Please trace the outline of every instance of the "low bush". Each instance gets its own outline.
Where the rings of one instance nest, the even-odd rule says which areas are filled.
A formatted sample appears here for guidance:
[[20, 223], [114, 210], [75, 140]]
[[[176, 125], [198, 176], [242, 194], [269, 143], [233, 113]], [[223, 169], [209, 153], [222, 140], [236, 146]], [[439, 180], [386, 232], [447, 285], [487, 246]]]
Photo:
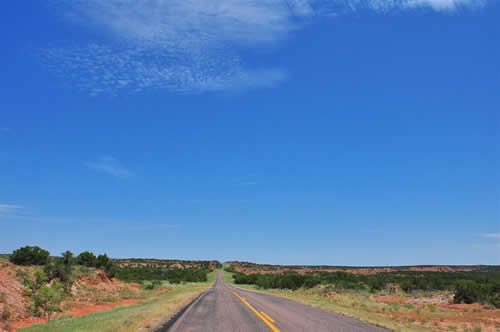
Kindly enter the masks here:
[[161, 285], [161, 281], [155, 280], [153, 281], [143, 281], [142, 284], [142, 288], [146, 290], [153, 290], [156, 286], [160, 286]]
[[89, 267], [95, 267], [97, 262], [97, 258], [92, 252], [86, 251], [81, 253], [80, 253], [77, 258], [78, 263], [79, 265], [83, 265]]
[[0, 316], [1, 320], [5, 322], [9, 321], [9, 320], [11, 316], [11, 314], [9, 310], [5, 308], [2, 312], [2, 315]]
[[33, 297], [34, 307], [35, 310], [41, 310], [42, 314], [50, 321], [51, 317], [54, 312], [61, 312], [62, 310], [60, 307], [62, 301], [64, 297], [64, 288], [62, 284], [55, 282], [50, 285], [45, 285], [41, 287]]
[[37, 246], [26, 246], [13, 251], [12, 255], [10, 255], [9, 259], [13, 264], [20, 265], [44, 265], [47, 261], [49, 257], [49, 252]]
[[497, 308], [500, 308], [500, 281], [498, 280], [486, 283], [482, 283], [480, 284], [470, 280], [462, 280], [457, 283], [453, 303], [465, 303], [469, 304], [474, 303], [483, 303], [492, 305]]
[[281, 274], [251, 274], [247, 275], [235, 272], [233, 277], [236, 284], [253, 284], [265, 289], [269, 288], [286, 289], [310, 288], [320, 284], [327, 285], [330, 290], [369, 290], [374, 293], [386, 289], [392, 290], [396, 287], [409, 294], [418, 291], [440, 291], [445, 290], [455, 292], [454, 303], [481, 303], [500, 308], [500, 272], [495, 270], [482, 272], [415, 272], [409, 271], [393, 273], [380, 273], [372, 275], [363, 275], [340, 272], [315, 272], [303, 274], [298, 274], [294, 272], [288, 272]]

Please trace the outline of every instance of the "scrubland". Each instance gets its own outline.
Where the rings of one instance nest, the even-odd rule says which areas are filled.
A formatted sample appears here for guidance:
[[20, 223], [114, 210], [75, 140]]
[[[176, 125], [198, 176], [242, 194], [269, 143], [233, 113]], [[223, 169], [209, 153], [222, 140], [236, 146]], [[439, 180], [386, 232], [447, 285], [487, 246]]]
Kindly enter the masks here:
[[[363, 268], [363, 273], [339, 272], [324, 272], [331, 267], [310, 268], [312, 267], [291, 269], [266, 265], [261, 271], [258, 265], [245, 263], [246, 266], [226, 264], [225, 280], [239, 287], [283, 297], [309, 305], [315, 306], [397, 331], [489, 331], [494, 332], [500, 330], [499, 289], [499, 276], [497, 267], [470, 268], [463, 267], [456, 269], [446, 268], [447, 272], [436, 272], [444, 270], [435, 268], [431, 271], [406, 267], [402, 268], [384, 268], [375, 273], [368, 268]], [[239, 268], [249, 274], [234, 271]]]
[[217, 263], [201, 261], [157, 260], [153, 263], [149, 260], [122, 260], [120, 265], [103, 254], [97, 256], [87, 251], [75, 256], [69, 250], [58, 256], [50, 256], [49, 252], [38, 247], [27, 246], [14, 251], [11, 255], [1, 255], [0, 260], [0, 330], [14, 331], [26, 328], [29, 331], [70, 331], [74, 330], [99, 331], [114, 331], [119, 330], [130, 331], [160, 323], [160, 319], [166, 319], [189, 302], [189, 300], [209, 288], [214, 281], [213, 269]]

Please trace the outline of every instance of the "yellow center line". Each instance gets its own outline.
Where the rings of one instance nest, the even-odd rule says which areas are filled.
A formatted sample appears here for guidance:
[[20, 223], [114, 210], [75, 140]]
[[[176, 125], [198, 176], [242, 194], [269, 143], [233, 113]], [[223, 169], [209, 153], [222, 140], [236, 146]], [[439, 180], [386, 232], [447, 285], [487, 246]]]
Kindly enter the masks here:
[[261, 310], [261, 314], [264, 316], [270, 321], [274, 323], [276, 321], [274, 320], [268, 315], [262, 311]]
[[238, 294], [236, 292], [232, 291], [232, 293], [236, 296], [253, 311], [260, 319], [266, 323], [270, 329], [274, 332], [280, 332], [277, 328], [262, 315], [255, 309], [243, 298]]

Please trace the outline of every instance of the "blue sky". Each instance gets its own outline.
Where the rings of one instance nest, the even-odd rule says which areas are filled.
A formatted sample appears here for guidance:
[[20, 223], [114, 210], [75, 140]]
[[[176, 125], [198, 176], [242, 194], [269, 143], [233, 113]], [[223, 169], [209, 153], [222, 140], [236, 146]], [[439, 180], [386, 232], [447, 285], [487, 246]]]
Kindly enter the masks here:
[[500, 190], [499, 167], [500, 52], [499, 7], [496, 1], [448, 0], [249, 0], [224, 0], [217, 3], [199, 0], [86, 0], [49, 0], [45, 1], [6, 1], [2, 3], [0, 70], [0, 224], [2, 231], [0, 252], [9, 252], [23, 245], [39, 245], [56, 254], [64, 250], [105, 252], [114, 257], [140, 257], [241, 260], [263, 263], [353, 265], [452, 264], [500, 264]]

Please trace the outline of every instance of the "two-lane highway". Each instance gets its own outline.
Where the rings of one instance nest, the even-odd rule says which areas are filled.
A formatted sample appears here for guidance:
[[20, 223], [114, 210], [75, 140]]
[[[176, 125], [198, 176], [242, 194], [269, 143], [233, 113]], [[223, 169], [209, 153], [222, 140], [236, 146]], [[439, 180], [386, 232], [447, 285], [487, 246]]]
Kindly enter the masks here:
[[184, 313], [168, 330], [179, 332], [235, 332], [239, 331], [244, 332], [263, 331], [268, 332], [305, 331], [309, 332], [338, 331], [347, 332], [370, 331], [388, 331], [385, 329], [368, 324], [355, 319], [332, 313], [328, 311], [298, 303], [287, 299], [265, 294], [243, 290], [234, 287], [224, 282], [223, 273], [217, 270], [217, 278], [214, 286], [191, 305]]

